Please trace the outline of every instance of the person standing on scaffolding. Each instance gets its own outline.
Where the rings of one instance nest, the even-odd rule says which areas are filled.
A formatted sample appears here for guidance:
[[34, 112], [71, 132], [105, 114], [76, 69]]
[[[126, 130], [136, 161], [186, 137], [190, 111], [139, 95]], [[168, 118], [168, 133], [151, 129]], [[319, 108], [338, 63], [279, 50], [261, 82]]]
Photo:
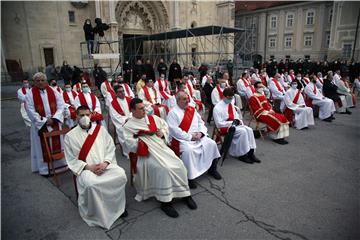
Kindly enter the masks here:
[[87, 45], [88, 54], [89, 56], [93, 53], [94, 43], [94, 30], [91, 24], [91, 23], [90, 19], [86, 19], [83, 27], [84, 33], [85, 34], [85, 38]]

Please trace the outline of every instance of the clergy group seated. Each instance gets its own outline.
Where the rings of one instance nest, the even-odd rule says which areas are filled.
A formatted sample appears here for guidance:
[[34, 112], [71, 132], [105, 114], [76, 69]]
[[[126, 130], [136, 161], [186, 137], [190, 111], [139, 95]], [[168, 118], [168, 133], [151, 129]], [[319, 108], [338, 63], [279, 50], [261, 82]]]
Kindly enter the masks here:
[[220, 158], [220, 154], [216, 142], [207, 137], [207, 129], [204, 122], [201, 118], [200, 114], [196, 111], [195, 107], [189, 105], [189, 95], [184, 91], [179, 91], [176, 95], [176, 105], [169, 113], [167, 117], [167, 121], [169, 125], [169, 140], [171, 143], [171, 147], [178, 155], [186, 166], [189, 183], [189, 188], [196, 188], [195, 179], [207, 171], [212, 176], [217, 180], [221, 179], [221, 175], [217, 171], [217, 166], [218, 158]]
[[167, 114], [169, 110], [169, 109], [166, 105], [162, 105], [161, 103], [161, 99], [160, 94], [154, 87], [154, 83], [152, 79], [146, 79], [145, 82], [145, 86], [139, 90], [138, 95], [138, 96], [143, 102], [145, 106], [147, 114], [153, 114], [164, 119], [166, 119]]
[[77, 96], [78, 95], [76, 91], [72, 90], [70, 83], [66, 83], [64, 87], [65, 89], [65, 91], [63, 91], [64, 109], [64, 116], [65, 124], [70, 128], [71, 128], [75, 125], [76, 115], [75, 99]]
[[[311, 107], [306, 107], [305, 102], [300, 89], [297, 89], [297, 83], [298, 82], [294, 81], [290, 83], [290, 88], [286, 91], [285, 95], [284, 100], [286, 106], [284, 112], [284, 114], [287, 118], [290, 123], [294, 121], [294, 126], [295, 128], [300, 130], [301, 129], [308, 128], [309, 125], [315, 125], [314, 121], [313, 110]], [[295, 118], [292, 116], [295, 115]]]
[[222, 135], [226, 135], [229, 129], [235, 120], [236, 124], [235, 131], [229, 150], [229, 154], [234, 157], [236, 157], [240, 160], [251, 164], [255, 162], [260, 163], [260, 160], [256, 157], [254, 153], [256, 148], [256, 144], [254, 136], [253, 131], [250, 127], [244, 125], [241, 114], [240, 110], [232, 103], [234, 96], [234, 91], [230, 88], [226, 88], [223, 92], [224, 98], [220, 102], [215, 105], [213, 112], [214, 121], [216, 126], [219, 130]]
[[125, 172], [122, 168], [117, 165], [115, 153], [115, 146], [112, 138], [104, 127], [90, 121], [91, 112], [88, 106], [81, 106], [77, 108], [77, 119], [78, 125], [66, 134], [64, 142], [64, 150], [66, 161], [68, 166], [76, 177], [76, 182], [78, 193], [78, 207], [80, 215], [89, 226], [99, 226], [103, 228], [109, 229], [114, 222], [122, 215], [126, 216], [125, 204], [126, 200], [125, 195], [125, 187], [127, 180]]
[[123, 126], [124, 130], [125, 143], [130, 154], [136, 154], [137, 158], [136, 168], [136, 172], [134, 176], [134, 183], [137, 193], [135, 199], [141, 201], [154, 197], [161, 203], [161, 209], [167, 215], [174, 218], [178, 217], [178, 213], [173, 206], [172, 202], [174, 198], [182, 198], [190, 209], [194, 209], [198, 208], [191, 196], [187, 176], [187, 171], [185, 165], [167, 145], [169, 134], [168, 124], [162, 119], [155, 115], [146, 115], [145, 105], [141, 99], [137, 98], [133, 98], [130, 103], [130, 108], [132, 115]]
[[267, 99], [264, 94], [264, 85], [260, 82], [256, 82], [254, 85], [256, 91], [254, 95], [249, 99], [249, 105], [256, 120], [266, 124], [271, 136], [273, 139], [273, 141], [279, 144], [286, 144], [289, 142], [285, 138], [289, 136], [289, 123], [285, 116], [282, 114], [277, 113], [273, 110], [271, 105]]

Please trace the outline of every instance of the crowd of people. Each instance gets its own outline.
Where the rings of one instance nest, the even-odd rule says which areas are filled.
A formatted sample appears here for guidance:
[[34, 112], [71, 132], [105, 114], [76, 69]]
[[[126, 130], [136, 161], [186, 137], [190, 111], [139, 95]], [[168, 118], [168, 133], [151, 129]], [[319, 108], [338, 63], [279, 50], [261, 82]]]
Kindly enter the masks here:
[[[95, 85], [90, 81], [89, 76], [80, 72], [76, 79], [65, 61], [61, 72], [65, 84], [63, 89], [57, 85], [57, 78], [52, 75], [51, 68], [46, 69], [46, 74], [39, 72], [33, 76], [33, 87], [27, 79], [18, 91], [18, 97], [21, 103], [21, 114], [26, 125], [31, 128], [31, 163], [32, 171], [44, 175], [49, 175], [48, 158], [45, 152], [42, 134], [67, 127], [72, 129], [62, 138], [54, 136], [51, 140], [51, 149], [60, 151], [64, 148], [65, 160], [55, 162], [55, 167], [68, 167], [77, 178], [79, 214], [89, 226], [98, 226], [109, 229], [119, 216], [127, 217], [126, 206], [125, 187], [127, 180], [125, 172], [117, 163], [115, 153], [115, 139], [120, 143], [122, 154], [131, 161], [131, 176], [136, 192], [135, 200], [141, 201], [154, 197], [160, 204], [161, 210], [170, 217], [177, 217], [178, 213], [174, 207], [173, 198], [181, 198], [190, 209], [196, 209], [197, 205], [191, 195], [190, 189], [197, 188], [196, 179], [206, 173], [217, 180], [223, 179], [216, 166], [221, 155], [217, 144], [227, 137], [230, 142], [228, 146], [229, 155], [247, 164], [262, 163], [256, 155], [256, 134], [259, 130], [243, 121], [242, 115], [247, 112], [256, 122], [266, 125], [268, 135], [277, 144], [288, 144], [289, 130], [291, 126], [299, 130], [315, 125], [314, 117], [329, 123], [335, 120], [334, 113], [351, 114], [350, 108], [356, 107], [356, 99], [353, 90], [360, 91], [360, 75], [335, 64], [335, 69], [300, 66], [288, 64], [282, 67], [281, 62], [274, 68], [271, 63], [244, 70], [238, 80], [233, 78], [232, 63], [228, 62], [228, 71], [222, 72], [217, 69], [212, 72], [204, 65], [200, 66], [198, 80], [191, 71], [184, 72], [175, 59], [169, 67], [161, 60], [157, 67], [158, 77], [150, 60], [146, 60], [144, 65], [140, 59], [132, 69], [128, 62], [124, 63], [122, 74], [108, 77], [101, 67], [95, 66], [93, 73]], [[103, 112], [107, 112], [116, 131], [116, 139], [111, 138]], [[208, 132], [208, 126], [214, 121], [214, 129], [212, 134]]]

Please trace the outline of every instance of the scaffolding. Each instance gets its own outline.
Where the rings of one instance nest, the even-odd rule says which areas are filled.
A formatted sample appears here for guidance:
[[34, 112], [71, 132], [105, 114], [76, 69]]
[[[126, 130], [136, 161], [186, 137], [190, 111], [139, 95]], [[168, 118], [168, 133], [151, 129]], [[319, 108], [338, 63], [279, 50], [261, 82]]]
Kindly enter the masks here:
[[[231, 59], [236, 67], [235, 71], [241, 67], [243, 62], [239, 62], [239, 58], [233, 58], [236, 53], [235, 49], [239, 49], [239, 45], [244, 45], [244, 41], [248, 38], [243, 38], [241, 34], [247, 31], [245, 29], [212, 25], [210, 26], [191, 28], [147, 35], [124, 35], [120, 36], [118, 41], [100, 42], [100, 45], [107, 45], [110, 50], [112, 45], [117, 45], [119, 55], [102, 53], [98, 55], [103, 59], [107, 59], [109, 64], [106, 67], [110, 68], [112, 72], [114, 71], [111, 59], [106, 58], [119, 56], [119, 60], [118, 64], [128, 60], [132, 68], [138, 59], [148, 59], [152, 62], [154, 69], [162, 58], [167, 65], [171, 64], [172, 60], [176, 58], [179, 63], [186, 68], [190, 68], [197, 69], [201, 64], [205, 63], [211, 68], [217, 67], [222, 71], [226, 66], [227, 62]], [[89, 54], [84, 54], [84, 44], [86, 50], [86, 42], [80, 43], [83, 68], [87, 68], [92, 67], [96, 58], [96, 54], [89, 58]], [[88, 65], [89, 61], [92, 66]]]

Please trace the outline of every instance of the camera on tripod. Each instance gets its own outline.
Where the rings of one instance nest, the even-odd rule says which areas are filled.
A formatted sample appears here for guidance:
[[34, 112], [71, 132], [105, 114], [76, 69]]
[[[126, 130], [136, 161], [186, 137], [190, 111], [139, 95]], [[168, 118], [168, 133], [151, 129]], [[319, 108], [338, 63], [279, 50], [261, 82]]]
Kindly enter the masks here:
[[103, 23], [101, 18], [95, 18], [95, 21], [94, 19], [96, 26], [94, 28], [94, 33], [99, 35], [100, 37], [104, 37], [104, 31], [106, 31], [111, 27], [108, 25], [109, 24]]

